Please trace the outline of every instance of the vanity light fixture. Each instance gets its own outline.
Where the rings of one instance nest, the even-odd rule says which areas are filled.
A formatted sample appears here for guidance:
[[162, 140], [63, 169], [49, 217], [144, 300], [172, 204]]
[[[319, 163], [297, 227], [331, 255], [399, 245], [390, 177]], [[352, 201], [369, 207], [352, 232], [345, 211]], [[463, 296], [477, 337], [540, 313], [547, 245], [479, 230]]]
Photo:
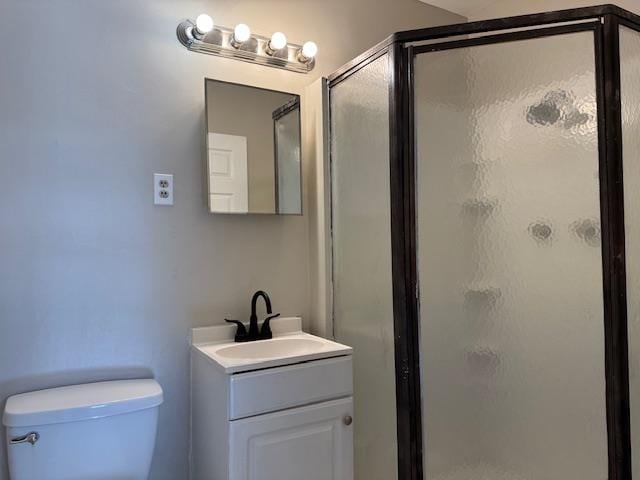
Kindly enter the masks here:
[[225, 57], [301, 73], [309, 73], [315, 66], [315, 59], [318, 49], [317, 45], [313, 42], [308, 41], [302, 45], [290, 43], [283, 32], [277, 31], [269, 37], [253, 34], [248, 25], [241, 23], [232, 28], [215, 25], [213, 20], [208, 14], [201, 14], [194, 20], [185, 20], [177, 26], [177, 38], [189, 51]]
[[206, 34], [213, 30], [214, 24], [213, 19], [209, 15], [205, 14], [200, 14], [196, 19], [195, 25], [193, 25], [192, 29], [192, 33], [195, 38], [201, 40], [205, 37]]
[[276, 32], [272, 34], [270, 41], [267, 43], [266, 52], [269, 55], [273, 55], [277, 52], [283, 50], [287, 45], [287, 38], [285, 34], [281, 32]]
[[239, 48], [246, 42], [251, 38], [251, 31], [249, 26], [242, 23], [235, 26], [233, 34], [230, 40], [230, 44], [235, 48]]

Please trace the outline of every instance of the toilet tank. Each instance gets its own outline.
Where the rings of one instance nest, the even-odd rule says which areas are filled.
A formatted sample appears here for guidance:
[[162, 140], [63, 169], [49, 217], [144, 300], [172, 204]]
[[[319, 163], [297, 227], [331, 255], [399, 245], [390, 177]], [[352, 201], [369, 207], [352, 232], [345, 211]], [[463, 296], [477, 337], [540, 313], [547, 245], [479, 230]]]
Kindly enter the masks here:
[[147, 480], [155, 443], [159, 405], [164, 401], [161, 386], [154, 379], [140, 379], [102, 382], [49, 389], [12, 396], [7, 401], [3, 417], [6, 433], [10, 476], [11, 480]]

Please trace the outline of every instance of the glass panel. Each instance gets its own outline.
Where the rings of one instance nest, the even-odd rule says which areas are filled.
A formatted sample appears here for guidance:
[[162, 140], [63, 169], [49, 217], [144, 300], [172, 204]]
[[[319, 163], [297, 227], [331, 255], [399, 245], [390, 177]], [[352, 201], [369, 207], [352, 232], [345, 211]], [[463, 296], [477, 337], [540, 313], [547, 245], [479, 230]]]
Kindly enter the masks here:
[[299, 101], [294, 107], [274, 121], [275, 125], [275, 145], [276, 149], [275, 156], [276, 166], [277, 214], [302, 214], [301, 196], [301, 160], [300, 137], [300, 114]]
[[390, 220], [389, 135], [389, 69], [387, 56], [383, 56], [331, 89], [331, 139], [334, 314], [334, 332], [337, 340], [354, 347], [355, 415], [355, 458], [356, 480], [392, 480], [397, 478], [396, 416]]
[[418, 247], [421, 300], [421, 352], [426, 480], [550, 480], [559, 479], [604, 480], [607, 476], [607, 461], [602, 266], [601, 261], [595, 68], [593, 32], [571, 34], [422, 54], [415, 59], [415, 93], [418, 184]]
[[626, 263], [629, 358], [631, 431], [632, 455], [632, 465], [634, 476], [640, 475], [640, 333], [640, 156], [640, 33], [625, 27], [621, 27], [620, 38], [621, 86], [623, 133], [624, 188]]

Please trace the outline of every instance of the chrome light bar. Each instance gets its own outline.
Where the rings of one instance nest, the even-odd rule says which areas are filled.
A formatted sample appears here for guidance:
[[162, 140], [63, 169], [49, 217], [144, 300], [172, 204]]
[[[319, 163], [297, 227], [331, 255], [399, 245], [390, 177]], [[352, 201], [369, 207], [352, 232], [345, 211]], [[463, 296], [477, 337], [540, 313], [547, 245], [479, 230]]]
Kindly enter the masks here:
[[[209, 31], [202, 31], [198, 29], [195, 21], [185, 20], [177, 26], [177, 36], [181, 44], [191, 51], [206, 54], [225, 57], [271, 67], [283, 69], [299, 73], [309, 73], [315, 66], [315, 55], [317, 48], [313, 42], [308, 42], [304, 45], [288, 43], [282, 49], [274, 50], [270, 45], [271, 38], [255, 34], [251, 34], [245, 42], [238, 42], [234, 37], [234, 29], [225, 27], [215, 26], [210, 22], [204, 25], [211, 25]], [[313, 56], [309, 57], [305, 56], [305, 52], [312, 52]]]

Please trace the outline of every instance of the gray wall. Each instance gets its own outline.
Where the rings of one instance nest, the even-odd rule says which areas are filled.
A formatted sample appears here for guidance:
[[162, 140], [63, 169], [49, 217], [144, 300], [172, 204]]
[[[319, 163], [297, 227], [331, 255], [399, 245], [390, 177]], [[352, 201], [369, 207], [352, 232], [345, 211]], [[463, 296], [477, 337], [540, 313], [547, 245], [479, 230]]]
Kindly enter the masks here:
[[[204, 185], [204, 77], [208, 77], [299, 93], [321, 74], [327, 74], [394, 30], [456, 22], [462, 19], [414, 0], [269, 0], [169, 1], [165, 0], [0, 0], [0, 177], [4, 183], [0, 193], [0, 408], [8, 395], [34, 389], [93, 380], [154, 375], [164, 387], [166, 400], [162, 410], [151, 479], [181, 480], [188, 477], [188, 328], [222, 322], [223, 316], [247, 317], [251, 292], [261, 287], [269, 291], [278, 312], [308, 316], [310, 294], [309, 217], [212, 216], [207, 213]], [[187, 52], [174, 38], [177, 21], [209, 11], [219, 23], [229, 25], [244, 21], [261, 34], [280, 28], [293, 40], [315, 39], [321, 50], [314, 74], [302, 75]], [[152, 173], [175, 173], [175, 207], [152, 206]], [[7, 480], [5, 453], [0, 454], [0, 480]]]

